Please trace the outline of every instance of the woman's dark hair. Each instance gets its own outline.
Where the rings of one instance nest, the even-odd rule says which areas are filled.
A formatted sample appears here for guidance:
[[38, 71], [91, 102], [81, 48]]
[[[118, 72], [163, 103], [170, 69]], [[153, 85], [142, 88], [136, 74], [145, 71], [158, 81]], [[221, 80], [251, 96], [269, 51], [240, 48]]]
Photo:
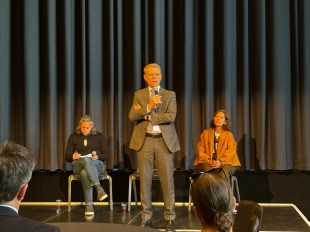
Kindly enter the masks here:
[[220, 112], [224, 113], [225, 117], [225, 123], [226, 121], [225, 125], [223, 125], [222, 129], [226, 131], [229, 130], [230, 130], [231, 126], [231, 119], [229, 114], [226, 110], [222, 109], [218, 110], [217, 110], [214, 114], [210, 122], [210, 127], [214, 129], [215, 128], [214, 119], [214, 118], [217, 114], [218, 113]]
[[201, 223], [203, 228], [208, 228], [208, 226], [216, 226], [220, 232], [227, 232], [231, 229], [233, 222], [233, 218], [234, 200], [232, 192], [230, 187], [227, 181], [217, 173], [205, 173], [200, 176], [193, 182], [191, 190], [191, 194], [193, 201], [196, 210], [200, 216]]

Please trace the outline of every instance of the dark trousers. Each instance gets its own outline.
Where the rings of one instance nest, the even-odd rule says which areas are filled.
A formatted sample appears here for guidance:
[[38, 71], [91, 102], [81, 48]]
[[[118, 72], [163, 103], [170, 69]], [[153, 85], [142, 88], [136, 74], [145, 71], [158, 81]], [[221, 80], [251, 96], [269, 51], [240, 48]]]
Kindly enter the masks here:
[[168, 149], [162, 137], [156, 138], [146, 137], [144, 144], [141, 150], [137, 152], [138, 158], [138, 167], [140, 175], [140, 195], [142, 207], [143, 208], [142, 215], [142, 219], [148, 220], [152, 218], [153, 213], [152, 206], [152, 185], [154, 165], [154, 161], [155, 161], [162, 190], [163, 194], [164, 206], [165, 204], [164, 216], [165, 220], [174, 220], [176, 215], [174, 209], [175, 200], [174, 183], [174, 170], [173, 155]]

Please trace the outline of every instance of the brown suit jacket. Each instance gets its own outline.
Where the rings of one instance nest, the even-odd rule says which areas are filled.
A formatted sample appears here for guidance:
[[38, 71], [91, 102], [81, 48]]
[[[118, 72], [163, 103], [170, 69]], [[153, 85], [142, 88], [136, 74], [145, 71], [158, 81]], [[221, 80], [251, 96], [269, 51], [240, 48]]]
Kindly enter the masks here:
[[[159, 90], [159, 94], [161, 97], [162, 103], [158, 105], [157, 110], [157, 114], [152, 115], [152, 119], [151, 123], [154, 125], [159, 125], [164, 140], [167, 146], [171, 153], [173, 153], [181, 149], [180, 147], [176, 131], [174, 125], [175, 120], [177, 111], [176, 96], [175, 92], [167, 90], [161, 87]], [[137, 151], [141, 149], [144, 142], [145, 136], [149, 122], [143, 118], [148, 114], [147, 109], [147, 105], [150, 100], [148, 87], [137, 91], [136, 90], [133, 101], [133, 104], [129, 113], [129, 118], [131, 122], [136, 122], [129, 147]], [[142, 107], [138, 110], [134, 110], [133, 106], [138, 104]]]

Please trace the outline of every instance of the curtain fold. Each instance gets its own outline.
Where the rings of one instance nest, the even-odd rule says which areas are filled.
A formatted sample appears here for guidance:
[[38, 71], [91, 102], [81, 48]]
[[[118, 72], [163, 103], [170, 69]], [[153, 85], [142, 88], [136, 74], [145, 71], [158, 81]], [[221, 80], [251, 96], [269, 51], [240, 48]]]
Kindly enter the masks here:
[[4, 0], [0, 2], [0, 141], [7, 139], [11, 129], [10, 124], [10, 110], [11, 100], [10, 96], [11, 96], [10, 76], [11, 70], [10, 71], [11, 61], [10, 57], [11, 55], [11, 21], [10, 17], [11, 13], [11, 7], [10, 0]]
[[0, 5], [0, 141], [13, 140], [33, 149], [36, 156], [38, 169], [70, 169], [71, 165], [65, 162], [63, 155], [69, 135], [74, 131], [82, 114], [89, 114], [93, 117], [96, 128], [106, 136], [110, 150], [107, 161], [107, 168], [137, 169], [136, 153], [128, 148], [134, 124], [129, 122], [128, 115], [135, 91], [146, 86], [143, 76], [143, 69], [146, 64], [156, 62], [162, 67], [162, 87], [176, 92], [178, 109], [175, 125], [182, 149], [175, 154], [175, 168], [192, 169], [199, 139], [201, 132], [208, 127], [213, 113], [218, 109], [227, 109], [232, 117], [232, 131], [238, 144], [238, 154], [244, 170], [310, 170], [310, 121], [310, 3], [306, 0], [266, 0], [260, 1], [238, 0], [168, 0], [131, 0], [46, 0], [1, 0]]

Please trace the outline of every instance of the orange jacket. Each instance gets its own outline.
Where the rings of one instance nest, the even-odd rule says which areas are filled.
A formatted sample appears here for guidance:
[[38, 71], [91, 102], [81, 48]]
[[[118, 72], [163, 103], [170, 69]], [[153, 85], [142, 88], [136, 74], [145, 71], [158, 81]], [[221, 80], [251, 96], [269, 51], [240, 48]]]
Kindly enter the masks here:
[[[222, 165], [229, 164], [233, 166], [241, 166], [240, 162], [238, 158], [236, 150], [237, 150], [237, 144], [231, 131], [222, 131], [220, 135], [219, 142], [217, 146], [217, 157], [220, 161]], [[214, 146], [214, 129], [210, 128], [203, 131], [200, 137], [200, 140], [197, 145], [198, 147], [198, 153], [195, 158], [194, 162], [194, 166], [204, 163], [209, 159], [211, 160]]]

